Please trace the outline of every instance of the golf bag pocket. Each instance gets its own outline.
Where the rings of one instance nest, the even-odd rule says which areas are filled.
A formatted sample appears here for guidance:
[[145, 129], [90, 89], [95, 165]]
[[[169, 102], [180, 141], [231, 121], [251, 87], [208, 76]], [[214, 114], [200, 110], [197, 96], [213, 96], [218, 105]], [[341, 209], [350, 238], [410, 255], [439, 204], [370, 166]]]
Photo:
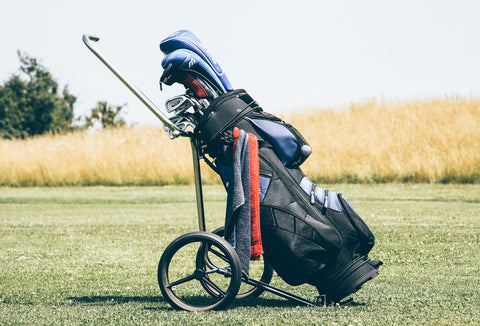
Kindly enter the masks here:
[[308, 158], [312, 151], [312, 150], [302, 135], [291, 125], [276, 117], [262, 112], [258, 113], [254, 112], [252, 116], [247, 118], [258, 131], [273, 147], [275, 152], [286, 167], [294, 167], [299, 166]]
[[351, 249], [355, 254], [366, 255], [374, 245], [375, 239], [373, 234], [363, 220], [355, 211], [346, 198], [341, 194], [331, 191], [323, 189], [312, 183], [307, 177], [303, 177], [300, 183], [300, 187], [310, 196], [310, 203], [317, 206], [320, 210], [324, 211], [327, 216], [341, 233], [354, 240], [355, 245]]
[[264, 148], [260, 156], [260, 166], [272, 176], [260, 207], [262, 240], [265, 258], [283, 280], [293, 286], [306, 283], [316, 286], [320, 294], [325, 296], [327, 302], [338, 302], [348, 295], [357, 291], [363, 283], [377, 276], [381, 262], [372, 260], [367, 256], [374, 243], [374, 237], [366, 225], [343, 196], [332, 191], [324, 190], [310, 182], [299, 168], [290, 169], [284, 166], [279, 159], [272, 156], [272, 150]]
[[297, 285], [305, 283], [315, 283], [323, 269], [334, 261], [342, 245], [341, 237], [330, 222], [324, 217], [320, 215], [312, 216], [306, 212], [279, 178], [274, 176], [271, 180], [260, 207], [262, 240], [265, 258], [286, 282], [291, 285]]

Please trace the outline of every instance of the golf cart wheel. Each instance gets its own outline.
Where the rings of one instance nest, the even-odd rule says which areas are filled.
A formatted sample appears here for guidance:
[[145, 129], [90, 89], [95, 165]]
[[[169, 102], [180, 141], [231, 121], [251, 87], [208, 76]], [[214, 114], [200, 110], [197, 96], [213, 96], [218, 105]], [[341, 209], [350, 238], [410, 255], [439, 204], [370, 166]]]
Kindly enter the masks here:
[[[257, 261], [250, 261], [249, 276], [250, 278], [259, 280], [264, 283], [269, 284], [272, 278], [273, 274], [273, 269], [269, 263], [264, 260], [263, 256]], [[252, 285], [246, 283], [242, 283], [242, 284], [236, 298], [246, 298], [248, 297], [253, 298], [257, 297], [262, 294], [265, 290], [263, 288]], [[224, 226], [215, 229], [212, 233], [217, 235], [223, 237], [225, 232]], [[209, 291], [207, 286], [206, 290]]]
[[158, 267], [158, 283], [164, 299], [173, 307], [179, 310], [196, 311], [219, 310], [227, 307], [236, 296], [240, 288], [242, 275], [240, 262], [237, 254], [230, 244], [219, 236], [212, 233], [198, 231], [182, 235], [169, 244], [161, 256]]

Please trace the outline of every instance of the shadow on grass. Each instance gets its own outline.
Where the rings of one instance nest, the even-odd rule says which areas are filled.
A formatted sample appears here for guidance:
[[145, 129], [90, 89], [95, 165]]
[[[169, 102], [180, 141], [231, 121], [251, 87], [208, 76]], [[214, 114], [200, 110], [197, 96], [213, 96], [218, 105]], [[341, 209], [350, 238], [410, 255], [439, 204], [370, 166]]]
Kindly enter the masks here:
[[[293, 300], [289, 300], [281, 298], [252, 298], [250, 299], [243, 299], [235, 300], [231, 306], [234, 307], [255, 307], [259, 306], [276, 308], [274, 307], [283, 307], [287, 308], [292, 307], [307, 307], [308, 305]], [[354, 300], [346, 300], [340, 305], [345, 306], [351, 306], [353, 307], [358, 306], [364, 306], [366, 303], [361, 303]], [[323, 308], [334, 307], [334, 305], [322, 306], [324, 305], [319, 305], [315, 308]]]
[[[154, 303], [160, 305], [157, 307], [144, 307], [145, 309], [152, 310], [169, 310], [173, 309], [164, 299], [162, 296], [84, 296], [82, 297], [68, 297], [67, 300], [71, 300], [74, 302], [92, 304], [97, 303], [118, 304], [133, 303], [131, 302], [142, 303]], [[230, 309], [240, 307], [269, 307], [273, 308], [284, 307], [290, 307], [303, 306], [303, 305], [291, 300], [287, 300], [282, 298], [246, 298], [242, 299], [236, 299], [225, 309]], [[202, 305], [200, 301], [198, 305]]]
[[71, 300], [75, 302], [86, 303], [108, 303], [112, 304], [115, 303], [120, 304], [133, 302], [152, 303], [163, 303], [164, 301], [163, 297], [159, 296], [85, 296], [81, 297], [70, 297], [66, 300]]
[[289, 307], [306, 306], [306, 305], [299, 303], [295, 301], [281, 298], [265, 298], [259, 297], [261, 298], [253, 298], [237, 299], [232, 302], [231, 307], [256, 307], [260, 306], [268, 308], [285, 307]]
[[[158, 306], [150, 307], [145, 306], [144, 309], [151, 310], [172, 310], [174, 309], [166, 302], [162, 296], [85, 296], [81, 297], [69, 297], [68, 300], [81, 303], [96, 303], [119, 304], [130, 303], [134, 302], [139, 303], [147, 303], [158, 304]], [[251, 307], [278, 308], [306, 307], [306, 305], [295, 301], [281, 298], [250, 298], [236, 299], [225, 309], [232, 309], [242, 307], [247, 308]], [[347, 305], [356, 306], [360, 306], [364, 305], [363, 303], [353, 302]], [[203, 302], [200, 297], [200, 301], [196, 303], [201, 307]], [[319, 306], [316, 308], [324, 308], [323, 306]], [[207, 304], [208, 301], [204, 303]]]

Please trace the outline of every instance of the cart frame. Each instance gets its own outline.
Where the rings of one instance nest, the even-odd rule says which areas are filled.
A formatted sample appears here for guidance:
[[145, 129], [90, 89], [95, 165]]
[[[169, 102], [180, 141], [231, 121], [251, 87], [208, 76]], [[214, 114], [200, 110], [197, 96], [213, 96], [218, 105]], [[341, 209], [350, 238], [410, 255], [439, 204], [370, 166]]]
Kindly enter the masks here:
[[[222, 246], [230, 246], [227, 250], [234, 249], [224, 240], [216, 234], [218, 229], [212, 233], [206, 231], [205, 215], [201, 173], [200, 160], [205, 158], [192, 132], [184, 131], [178, 128], [168, 117], [164, 110], [159, 108], [139, 89], [125, 77], [112, 65], [98, 49], [93, 42], [98, 42], [101, 38], [84, 33], [82, 39], [85, 44], [98, 59], [151, 111], [162, 123], [167, 128], [176, 136], [190, 137], [191, 149], [192, 153], [197, 213], [199, 231], [186, 234], [176, 239], [167, 249], [172, 245], [177, 245], [178, 240], [185, 242], [195, 239], [205, 237], [206, 241], [219, 242], [218, 237], [223, 241], [219, 244]], [[308, 306], [325, 306], [327, 302], [325, 296], [318, 296], [312, 301], [296, 295], [268, 284], [271, 278], [267, 276], [265, 281], [254, 279], [242, 272], [240, 281], [252, 286], [260, 290], [256, 292], [256, 295], [264, 291], [270, 292], [283, 298], [295, 301]], [[200, 307], [185, 305], [181, 303], [175, 303], [175, 299], [167, 299], [174, 308], [195, 311], [199, 311], [224, 308], [229, 302], [226, 302], [216, 306]], [[163, 255], [159, 265], [159, 284], [164, 295], [166, 294], [162, 287], [160, 278], [165, 276], [161, 276], [160, 264], [162, 264]], [[231, 266], [231, 270], [221, 272], [230, 277], [235, 266]], [[215, 292], [213, 288], [208, 288], [207, 284], [207, 291]], [[266, 263], [269, 269], [271, 273], [271, 267]], [[197, 254], [197, 259], [200, 253], [200, 250]], [[233, 297], [238, 294], [234, 292]], [[195, 272], [191, 277], [194, 277]]]

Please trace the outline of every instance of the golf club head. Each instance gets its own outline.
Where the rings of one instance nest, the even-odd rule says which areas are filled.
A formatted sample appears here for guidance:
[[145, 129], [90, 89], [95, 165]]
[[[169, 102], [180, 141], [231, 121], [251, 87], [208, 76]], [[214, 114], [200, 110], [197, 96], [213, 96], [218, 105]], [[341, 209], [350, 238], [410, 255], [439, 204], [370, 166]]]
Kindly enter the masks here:
[[175, 112], [176, 114], [180, 114], [185, 111], [194, 106], [192, 102], [188, 96], [186, 95], [179, 95], [169, 99], [165, 102], [165, 106], [166, 110], [168, 113]]
[[214, 73], [221, 82], [224, 88], [227, 92], [233, 90], [233, 88], [230, 83], [227, 77], [220, 66], [206, 50], [201, 42], [194, 34], [187, 30], [179, 30], [166, 38], [160, 42], [160, 50], [167, 55], [172, 52], [179, 49], [185, 49], [189, 50], [193, 52], [201, 58], [205, 62], [210, 66]]
[[170, 113], [174, 112], [176, 115], [180, 115], [189, 110], [187, 109], [193, 108], [193, 113], [204, 109], [204, 106], [194, 98], [186, 94], [182, 94], [169, 99], [165, 103], [166, 112]]
[[[186, 95], [180, 95], [170, 99], [166, 101], [165, 106], [168, 111], [167, 116], [171, 123], [177, 128], [176, 130], [165, 126], [163, 128], [168, 134], [170, 139], [173, 139], [183, 134], [186, 129], [191, 126], [194, 129], [196, 125], [195, 113], [201, 108], [201, 105], [193, 99], [190, 98]], [[200, 116], [204, 113], [202, 112]]]
[[191, 117], [177, 116], [179, 117], [173, 117], [169, 119], [173, 122], [172, 123], [180, 130], [172, 130], [168, 128], [164, 127], [164, 130], [167, 132], [170, 139], [173, 139], [178, 137], [190, 127], [195, 130], [196, 124], [194, 121]]
[[183, 49], [179, 49], [172, 52], [165, 57], [162, 61], [162, 67], [165, 68], [160, 81], [170, 85], [179, 79], [174, 76], [183, 71], [196, 74], [201, 77], [201, 79], [209, 83], [211, 87], [217, 90], [218, 93], [226, 93], [224, 86], [210, 66], [200, 57], [191, 51]]

